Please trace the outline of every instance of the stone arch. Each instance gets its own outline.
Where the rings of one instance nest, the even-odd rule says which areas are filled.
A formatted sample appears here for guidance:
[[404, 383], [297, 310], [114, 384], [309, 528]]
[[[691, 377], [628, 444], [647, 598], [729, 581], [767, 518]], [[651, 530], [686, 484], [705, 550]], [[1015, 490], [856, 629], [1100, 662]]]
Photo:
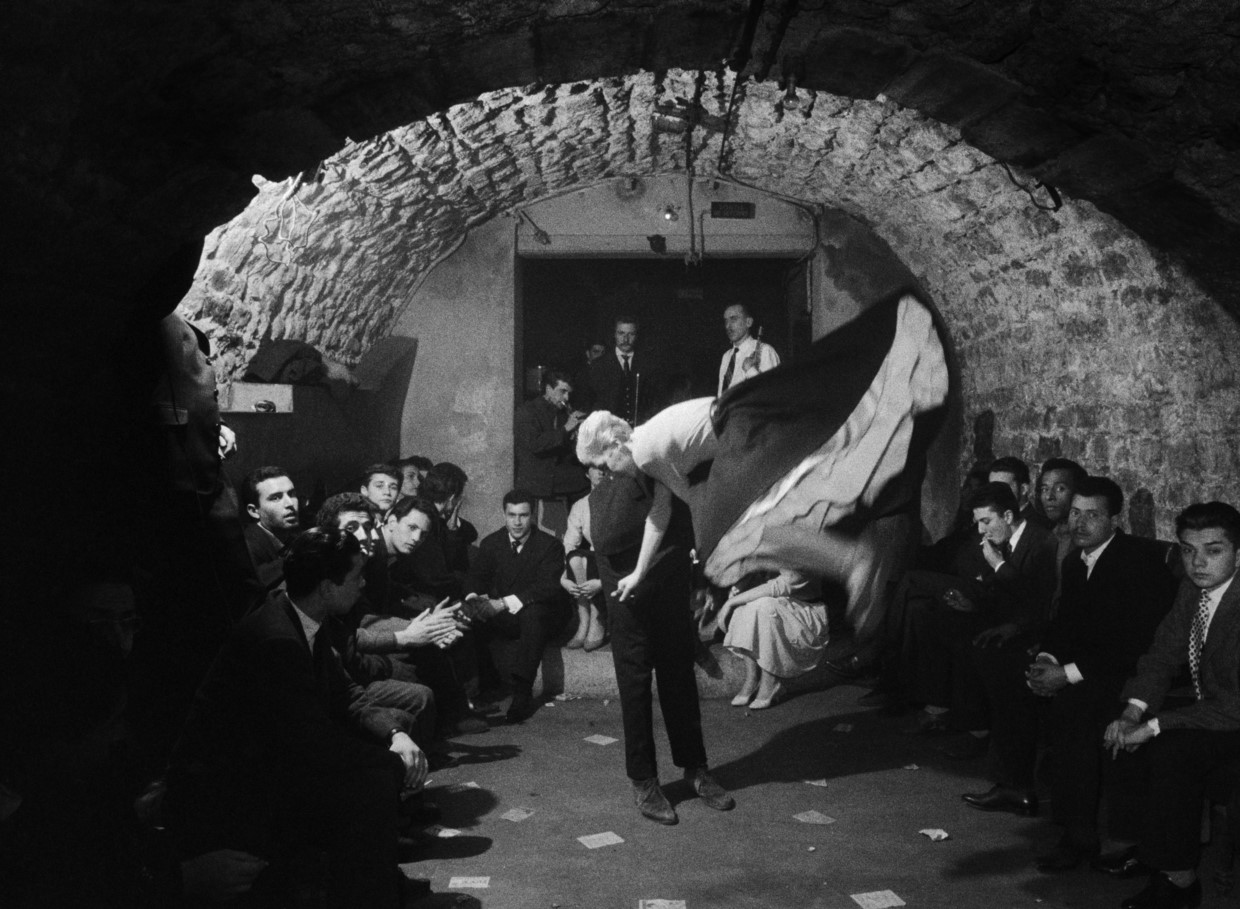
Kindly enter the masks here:
[[[234, 374], [263, 336], [304, 338], [348, 362], [391, 329], [403, 308], [416, 305], [418, 283], [469, 231], [518, 206], [622, 174], [711, 172], [758, 189], [836, 208], [868, 224], [890, 245], [936, 299], [958, 343], [966, 424], [986, 409], [996, 413], [995, 449], [1036, 460], [1057, 452], [1113, 474], [1128, 489], [1149, 488], [1158, 504], [1158, 527], [1166, 533], [1171, 513], [1199, 489], [1221, 496], [1240, 470], [1235, 462], [1235, 370], [1225, 352], [1240, 336], [1187, 274], [1095, 206], [1066, 196], [1058, 210], [1023, 176], [971, 146], [959, 131], [882, 97], [867, 101], [800, 89], [796, 107], [786, 104], [784, 87], [773, 81], [743, 81], [720, 70], [672, 71], [495, 91], [365, 142], [349, 144], [311, 175], [278, 183], [259, 182], [259, 194], [243, 214], [212, 234], [184, 312], [209, 328]], [[1186, 483], [1184, 464], [1194, 464], [1199, 484]]]

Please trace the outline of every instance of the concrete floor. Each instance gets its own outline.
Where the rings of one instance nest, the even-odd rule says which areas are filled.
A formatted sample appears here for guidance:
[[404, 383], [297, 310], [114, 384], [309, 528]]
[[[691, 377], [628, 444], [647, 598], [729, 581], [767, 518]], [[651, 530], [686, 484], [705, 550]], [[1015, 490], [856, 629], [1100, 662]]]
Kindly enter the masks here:
[[[436, 895], [418, 906], [512, 909], [640, 909], [643, 900], [683, 901], [688, 909], [803, 907], [856, 909], [852, 894], [889, 890], [910, 907], [1116, 907], [1144, 881], [1113, 881], [1087, 869], [1050, 877], [1032, 868], [1032, 855], [1056, 841], [1058, 831], [1046, 820], [977, 812], [960, 801], [960, 793], [988, 789], [984, 760], [959, 763], [939, 754], [933, 742], [904, 734], [908, 721], [856, 707], [863, 689], [846, 685], [802, 694], [767, 711], [747, 712], [716, 698], [702, 701], [706, 742], [714, 773], [739, 801], [734, 812], [714, 812], [695, 800], [669, 761], [661, 769], [667, 792], [680, 814], [679, 826], [665, 827], [641, 818], [632, 803], [620, 741], [602, 746], [582, 741], [590, 735], [622, 736], [619, 703], [608, 696], [555, 701], [525, 723], [455, 740], [457, 764], [434, 773], [428, 790], [445, 813], [441, 824], [462, 834], [436, 840], [406, 872], [431, 879]], [[1235, 905], [1207, 885], [1218, 858], [1210, 853], [1203, 862], [1208, 907]], [[622, 843], [589, 850], [576, 838], [608, 831], [620, 836]], [[793, 816], [810, 809], [834, 819], [832, 824], [799, 823]], [[453, 877], [486, 877], [488, 887], [450, 886]], [[936, 843], [917, 832], [924, 828], [945, 828], [951, 838]], [[519, 822], [501, 817], [513, 807], [534, 812]], [[661, 759], [667, 755], [666, 741], [657, 723]]]

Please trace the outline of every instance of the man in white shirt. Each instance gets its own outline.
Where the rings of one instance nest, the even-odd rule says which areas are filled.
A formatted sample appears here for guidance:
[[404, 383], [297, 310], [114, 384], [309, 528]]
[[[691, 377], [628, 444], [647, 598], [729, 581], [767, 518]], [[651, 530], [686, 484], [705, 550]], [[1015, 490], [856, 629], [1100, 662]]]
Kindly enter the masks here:
[[730, 350], [723, 355], [719, 372], [718, 396], [744, 380], [779, 366], [780, 359], [774, 348], [751, 335], [754, 320], [744, 304], [733, 304], [724, 310], [724, 328], [731, 346]]
[[[1200, 851], [1200, 816], [1206, 776], [1219, 766], [1240, 757], [1240, 586], [1234, 582], [1240, 562], [1240, 511], [1222, 502], [1192, 504], [1177, 517], [1176, 527], [1186, 578], [1182, 581], [1173, 608], [1159, 626], [1149, 651], [1141, 658], [1122, 695], [1127, 704], [1119, 718], [1107, 727], [1103, 740], [1112, 753], [1147, 746], [1152, 781], [1145, 812], [1145, 828], [1139, 847], [1099, 860], [1100, 869], [1120, 876], [1145, 869], [1154, 871], [1148, 887], [1122, 904], [1125, 909], [1175, 909], [1199, 904], [1202, 892], [1195, 871]], [[1186, 666], [1193, 681], [1193, 699], [1172, 706], [1166, 702], [1167, 694]]]

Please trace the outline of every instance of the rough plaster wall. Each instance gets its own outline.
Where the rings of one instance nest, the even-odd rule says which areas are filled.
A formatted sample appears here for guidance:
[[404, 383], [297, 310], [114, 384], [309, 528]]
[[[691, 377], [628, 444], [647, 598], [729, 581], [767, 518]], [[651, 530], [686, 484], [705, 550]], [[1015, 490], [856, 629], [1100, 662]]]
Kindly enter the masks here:
[[776, 83], [750, 81], [735, 88], [729, 73], [672, 72], [495, 92], [362, 144], [352, 144], [325, 162], [317, 181], [265, 185], [246, 212], [211, 236], [195, 285], [183, 308], [225, 348], [224, 368], [236, 373], [264, 337], [303, 337], [348, 362], [393, 327], [418, 278], [469, 229], [514, 206], [614, 175], [685, 171], [689, 155], [698, 175], [714, 173], [766, 190], [837, 207], [872, 225], [925, 282], [954, 334], [963, 369], [966, 426], [986, 411], [994, 412], [993, 451], [1036, 459], [1056, 449], [1151, 495], [1159, 533], [1166, 535], [1175, 510], [1202, 493], [1232, 498], [1238, 481], [1235, 370], [1220, 353], [1236, 346], [1237, 327], [1178, 270], [1158, 263], [1141, 241], [1089, 205], [1069, 200], [1054, 215], [1040, 210], [1051, 198], [961, 140], [959, 132], [882, 98], [867, 102], [803, 90], [798, 108], [784, 109]]
[[461, 247], [431, 273], [397, 323], [395, 333], [419, 337], [419, 347], [403, 417], [401, 455], [422, 454], [435, 461], [448, 460], [460, 465], [470, 477], [462, 512], [484, 534], [501, 525], [500, 499], [511, 488], [513, 463], [514, 359], [513, 221], [501, 217], [470, 233]]

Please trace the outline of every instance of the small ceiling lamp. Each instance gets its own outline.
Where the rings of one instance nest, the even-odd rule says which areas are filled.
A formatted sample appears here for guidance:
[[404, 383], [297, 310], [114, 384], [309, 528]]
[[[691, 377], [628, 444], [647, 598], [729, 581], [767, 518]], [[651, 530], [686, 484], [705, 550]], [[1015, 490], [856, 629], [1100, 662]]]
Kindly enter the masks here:
[[790, 73], [787, 78], [785, 91], [781, 99], [781, 105], [786, 110], [794, 110], [799, 108], [801, 102], [796, 90], [797, 78], [795, 73]]

